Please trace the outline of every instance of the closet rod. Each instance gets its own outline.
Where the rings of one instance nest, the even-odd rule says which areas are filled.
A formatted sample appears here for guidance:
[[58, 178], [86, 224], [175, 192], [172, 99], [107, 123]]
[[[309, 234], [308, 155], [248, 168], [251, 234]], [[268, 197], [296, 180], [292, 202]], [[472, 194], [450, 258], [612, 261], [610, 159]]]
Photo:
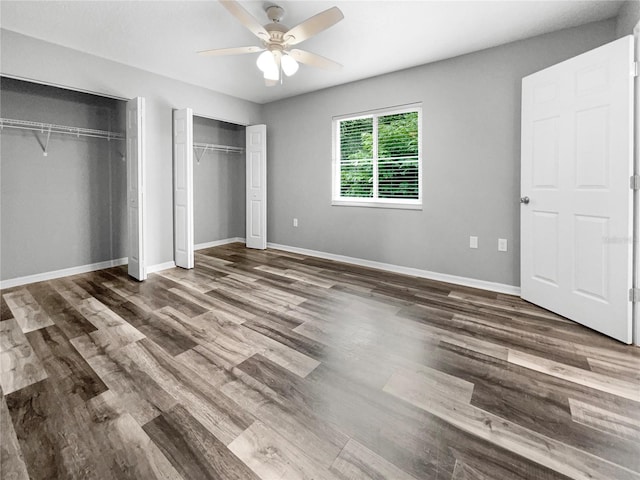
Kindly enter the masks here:
[[122, 140], [126, 137], [124, 134], [107, 131], [70, 126], [59, 125], [21, 120], [5, 118], [0, 118], [0, 130], [5, 128], [10, 128], [27, 130], [50, 134], [51, 133], [64, 134], [78, 136], [100, 138]]

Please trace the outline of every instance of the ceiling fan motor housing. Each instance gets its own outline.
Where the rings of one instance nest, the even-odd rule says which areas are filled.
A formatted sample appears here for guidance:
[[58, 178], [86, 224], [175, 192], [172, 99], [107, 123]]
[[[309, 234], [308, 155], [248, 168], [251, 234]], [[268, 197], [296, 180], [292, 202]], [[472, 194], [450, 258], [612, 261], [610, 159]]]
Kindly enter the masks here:
[[283, 8], [279, 6], [275, 5], [270, 5], [265, 8], [266, 13], [268, 18], [274, 23], [279, 23], [284, 16], [285, 12]]
[[270, 5], [265, 8], [266, 14], [272, 23], [268, 24], [264, 26], [265, 30], [269, 33], [269, 39], [264, 42], [266, 48], [272, 51], [276, 50], [281, 51], [285, 48], [285, 44], [289, 38], [285, 38], [284, 34], [289, 31], [288, 27], [280, 23], [280, 22], [284, 15], [284, 10], [282, 7], [275, 5]]

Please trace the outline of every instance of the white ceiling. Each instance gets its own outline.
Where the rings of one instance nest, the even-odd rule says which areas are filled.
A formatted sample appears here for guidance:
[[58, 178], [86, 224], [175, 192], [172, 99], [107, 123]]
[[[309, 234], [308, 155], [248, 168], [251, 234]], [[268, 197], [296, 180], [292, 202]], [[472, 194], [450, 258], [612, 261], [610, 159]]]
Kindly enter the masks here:
[[[330, 29], [297, 46], [330, 58], [344, 65], [341, 71], [325, 71], [302, 65], [295, 77], [285, 78], [283, 86], [265, 87], [255, 63], [257, 54], [229, 57], [204, 57], [194, 54], [196, 50], [260, 44], [259, 40], [241, 25], [215, 0], [191, 1], [13, 1], [1, 0], [0, 26], [10, 30], [255, 102], [264, 103], [455, 56], [564, 28], [613, 17], [621, 7], [621, 1], [560, 1], [341, 1], [276, 1], [287, 10], [282, 23], [290, 27], [323, 10], [335, 5], [343, 11], [345, 19]], [[268, 23], [263, 7], [267, 2], [247, 0], [241, 4], [264, 24]]]

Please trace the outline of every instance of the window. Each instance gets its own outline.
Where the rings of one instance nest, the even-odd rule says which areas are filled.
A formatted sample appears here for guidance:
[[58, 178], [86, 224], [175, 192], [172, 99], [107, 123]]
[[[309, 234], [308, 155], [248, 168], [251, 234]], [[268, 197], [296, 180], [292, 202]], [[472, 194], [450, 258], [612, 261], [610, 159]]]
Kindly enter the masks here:
[[381, 110], [363, 114], [334, 118], [334, 148], [333, 205], [365, 206], [395, 208], [421, 208], [422, 201], [421, 176], [421, 105], [412, 105], [399, 108]]

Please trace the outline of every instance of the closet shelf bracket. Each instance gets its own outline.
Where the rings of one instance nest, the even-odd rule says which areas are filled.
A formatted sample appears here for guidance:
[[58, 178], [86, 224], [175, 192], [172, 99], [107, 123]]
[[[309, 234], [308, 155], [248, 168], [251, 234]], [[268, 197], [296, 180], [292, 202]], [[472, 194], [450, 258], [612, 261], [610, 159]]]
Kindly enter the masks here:
[[208, 145], [205, 145], [199, 156], [198, 154], [198, 150], [194, 143], [194, 151], [196, 158], [197, 164], [200, 164], [200, 162], [202, 158], [207, 151], [209, 147]]
[[43, 156], [48, 156], [48, 147], [50, 139], [52, 128], [52, 126], [50, 125], [47, 132], [47, 137], [45, 145], [43, 151]]

